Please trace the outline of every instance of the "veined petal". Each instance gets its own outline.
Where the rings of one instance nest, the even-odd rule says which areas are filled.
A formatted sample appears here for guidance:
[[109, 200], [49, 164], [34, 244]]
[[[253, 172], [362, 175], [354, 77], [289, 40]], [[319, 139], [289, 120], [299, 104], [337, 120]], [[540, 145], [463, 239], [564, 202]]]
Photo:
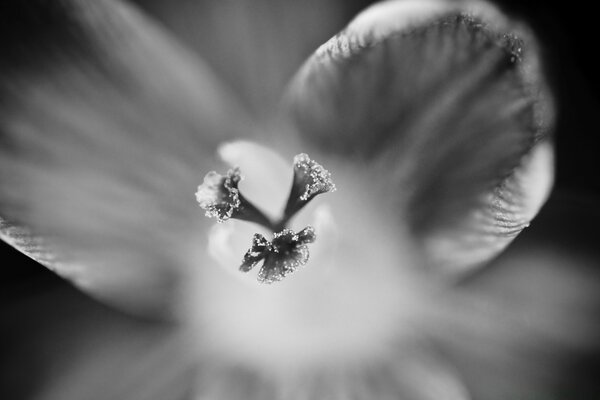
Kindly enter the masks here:
[[525, 156], [522, 164], [508, 177], [492, 191], [485, 193], [480, 206], [473, 209], [460, 223], [432, 232], [422, 239], [428, 264], [440, 267], [444, 271], [450, 274], [465, 272], [484, 263], [504, 249], [530, 222], [536, 215], [549, 196], [553, 181], [554, 165], [554, 157], [552, 145], [546, 141], [537, 145], [530, 153]]
[[161, 1], [133, 0], [146, 8], [188, 45], [203, 56], [236, 91], [242, 101], [255, 113], [269, 116], [279, 101], [286, 84], [306, 57], [324, 38], [330, 36], [340, 26], [353, 16], [343, 0], [260, 0], [194, 1]]
[[[319, 48], [298, 73], [287, 94], [288, 109], [304, 139], [330, 152], [352, 157], [369, 166], [382, 186], [381, 195], [394, 200], [394, 209], [389, 212], [399, 216], [423, 244], [428, 262], [437, 268], [464, 270], [493, 256], [526, 226], [543, 203], [552, 181], [551, 147], [546, 140], [553, 121], [552, 100], [540, 70], [538, 49], [535, 40], [526, 27], [510, 21], [487, 3], [476, 1], [447, 2], [440, 0], [410, 1], [395, 0], [377, 4], [358, 16], [346, 29]], [[486, 231], [488, 241], [468, 242], [480, 231]], [[445, 253], [431, 243], [445, 241]], [[533, 153], [544, 142], [544, 150], [539, 157]], [[473, 213], [486, 214], [488, 218], [472, 218]], [[535, 168], [530, 168], [530, 159], [535, 159]], [[514, 228], [507, 234], [506, 226]]]
[[182, 267], [198, 224], [206, 224], [194, 200], [194, 191], [201, 177], [213, 162], [216, 145], [227, 138], [252, 135], [252, 123], [204, 64], [175, 43], [168, 35], [133, 8], [114, 0], [95, 0], [51, 2], [36, 0], [28, 2], [11, 1], [2, 6], [0, 43], [4, 53], [0, 63], [0, 129], [3, 145], [0, 151], [0, 211], [3, 235], [14, 245], [27, 253], [24, 242], [14, 241], [15, 226], [27, 227], [27, 235], [20, 238], [44, 237], [45, 244], [62, 252], [58, 257], [82, 267], [75, 276], [65, 263], [56, 264], [56, 270], [98, 297], [132, 310], [164, 310], [170, 300], [178, 269]]

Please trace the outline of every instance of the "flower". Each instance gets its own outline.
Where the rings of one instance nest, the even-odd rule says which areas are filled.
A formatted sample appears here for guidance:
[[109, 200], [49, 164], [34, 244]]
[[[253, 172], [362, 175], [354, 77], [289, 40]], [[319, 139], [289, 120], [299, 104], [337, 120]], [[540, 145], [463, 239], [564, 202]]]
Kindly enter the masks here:
[[[370, 7], [309, 58], [292, 81], [276, 119], [256, 122], [207, 68], [133, 8], [115, 1], [67, 1], [56, 3], [37, 1], [10, 6], [23, 17], [10, 26], [2, 69], [1, 131], [8, 146], [1, 150], [0, 205], [3, 237], [104, 303], [137, 315], [167, 316], [177, 321], [177, 327], [145, 348], [151, 356], [142, 363], [142, 388], [133, 374], [113, 377], [102, 396], [120, 398], [178, 398], [190, 392], [197, 398], [301, 398], [346, 397], [469, 398], [470, 382], [438, 347], [442, 342], [460, 353], [468, 341], [482, 332], [508, 342], [497, 354], [517, 343], [531, 344], [524, 317], [514, 316], [486, 297], [463, 289], [456, 282], [488, 263], [529, 224], [545, 200], [552, 183], [552, 147], [548, 136], [552, 123], [552, 101], [539, 68], [536, 44], [526, 27], [511, 22], [486, 2], [394, 1]], [[240, 191], [267, 214], [283, 208], [289, 180], [282, 157], [307, 151], [334, 174], [338, 191], [329, 199], [310, 201], [291, 223], [300, 227], [313, 226], [319, 237], [311, 245], [311, 266], [266, 289], [238, 272], [241, 257], [251, 244], [247, 267], [259, 259], [279, 269], [282, 260], [264, 252], [281, 239], [300, 265], [306, 262], [306, 244], [295, 229], [261, 233], [239, 220], [213, 226], [196, 207], [193, 192], [207, 172], [223, 166], [240, 167], [247, 179], [230, 185], [212, 173], [199, 193], [202, 204], [216, 208], [215, 183]], [[306, 203], [314, 193], [332, 188], [317, 178], [299, 198]], [[69, 396], [79, 398], [94, 376], [83, 374]], [[59, 381], [43, 398], [70, 398]], [[294, 176], [304, 183], [303, 165], [315, 166], [301, 156]], [[43, 34], [28, 31], [33, 22], [40, 22]], [[286, 273], [269, 274], [269, 268], [258, 277], [268, 280]], [[99, 366], [107, 360], [94, 353]], [[126, 349], [133, 341], [118, 341]]]

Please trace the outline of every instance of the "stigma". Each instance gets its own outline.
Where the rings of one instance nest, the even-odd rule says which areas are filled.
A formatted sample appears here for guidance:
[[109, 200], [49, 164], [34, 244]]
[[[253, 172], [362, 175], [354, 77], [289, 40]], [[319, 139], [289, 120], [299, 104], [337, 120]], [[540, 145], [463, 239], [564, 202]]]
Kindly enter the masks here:
[[272, 238], [268, 239], [260, 233], [255, 233], [251, 241], [251, 246], [243, 257], [239, 270], [243, 272], [248, 272], [261, 262], [263, 263], [258, 274], [258, 282], [268, 284], [280, 281], [308, 262], [309, 258], [308, 244], [316, 240], [315, 228], [308, 226], [296, 233], [288, 227], [291, 220], [302, 208], [318, 195], [336, 190], [330, 172], [306, 154], [302, 153], [295, 156], [293, 160], [293, 176], [291, 189], [282, 216], [272, 220], [242, 194], [239, 188], [239, 183], [243, 178], [239, 167], [232, 168], [224, 176], [214, 171], [207, 173], [196, 193], [196, 199], [200, 207], [205, 210], [205, 217], [215, 218], [220, 224], [230, 219], [236, 219], [258, 224], [272, 233]]

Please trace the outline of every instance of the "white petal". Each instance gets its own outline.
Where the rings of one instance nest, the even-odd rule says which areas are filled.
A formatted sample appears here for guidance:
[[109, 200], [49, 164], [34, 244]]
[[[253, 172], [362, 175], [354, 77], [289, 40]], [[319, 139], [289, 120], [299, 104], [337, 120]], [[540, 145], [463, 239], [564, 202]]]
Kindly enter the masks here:
[[139, 1], [140, 6], [147, 8], [187, 44], [203, 56], [236, 91], [241, 99], [254, 111], [262, 115], [270, 115], [277, 106], [283, 89], [298, 67], [315, 47], [337, 27], [342, 25], [350, 17], [344, 0], [251, 0], [203, 1]]
[[1, 128], [3, 143], [0, 153], [0, 213], [5, 219], [49, 240], [60, 258], [83, 268], [75, 279], [66, 264], [55, 265], [57, 272], [74, 280], [76, 284], [103, 300], [134, 311], [166, 312], [172, 302], [180, 271], [187, 262], [189, 242], [206, 233], [203, 226], [208, 225], [194, 199], [194, 191], [214, 161], [214, 152], [219, 142], [241, 134], [252, 135], [253, 128], [246, 115], [203, 63], [178, 45], [164, 32], [136, 10], [118, 1], [67, 1], [57, 2], [11, 3], [0, 18], [9, 35], [3, 38], [7, 51], [0, 64]]
[[[422, 244], [432, 270], [452, 271], [467, 270], [495, 255], [534, 217], [551, 185], [553, 171], [549, 146], [535, 153], [544, 143], [552, 128], [554, 115], [552, 98], [539, 65], [540, 56], [535, 38], [526, 26], [508, 19], [488, 3], [476, 1], [396, 1], [377, 4], [363, 12], [341, 32], [319, 48], [301, 69], [289, 88], [287, 103], [290, 114], [304, 140], [321, 150], [352, 159], [373, 175], [369, 178], [381, 186], [379, 196], [396, 200], [393, 208], [381, 211], [397, 217], [398, 223], [407, 226]], [[535, 160], [536, 170], [524, 172], [529, 159]], [[541, 189], [523, 179], [538, 181]], [[506, 234], [508, 225], [515, 231]]]
[[538, 144], [524, 160], [522, 165], [496, 189], [486, 194], [482, 202], [485, 206], [473, 210], [460, 224], [434, 232], [423, 239], [423, 244], [428, 264], [458, 279], [462, 273], [470, 271], [474, 268], [488, 261], [503, 250], [530, 222], [534, 218], [549, 196], [554, 176], [554, 156], [552, 143], [547, 142]]

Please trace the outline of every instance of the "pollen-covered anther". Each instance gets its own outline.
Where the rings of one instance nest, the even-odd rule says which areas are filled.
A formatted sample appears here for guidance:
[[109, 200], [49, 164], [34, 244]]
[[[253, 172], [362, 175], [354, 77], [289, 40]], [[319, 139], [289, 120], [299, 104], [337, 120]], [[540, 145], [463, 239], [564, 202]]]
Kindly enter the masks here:
[[335, 191], [336, 187], [332, 180], [331, 173], [318, 163], [311, 159], [307, 154], [302, 153], [295, 156], [293, 161], [294, 173], [292, 188], [285, 208], [283, 217], [278, 227], [283, 228], [288, 221], [301, 209], [311, 201], [315, 197], [320, 194]]
[[239, 182], [243, 179], [240, 172], [240, 169], [236, 167], [228, 171], [226, 176], [223, 176], [214, 171], [209, 172], [204, 178], [204, 182], [198, 188], [196, 194], [196, 198], [201, 208], [205, 210], [205, 215], [210, 218], [216, 218], [218, 222], [224, 222], [231, 218], [241, 220], [257, 223], [271, 230], [273, 226], [272, 221], [260, 210], [244, 197], [238, 187]]
[[308, 201], [316, 195], [328, 192], [332, 192], [336, 190], [336, 187], [332, 180], [330, 172], [321, 165], [310, 158], [307, 154], [302, 153], [295, 156], [293, 161], [294, 165], [294, 184], [302, 188], [299, 198], [304, 201]]
[[243, 261], [239, 269], [243, 272], [248, 272], [257, 264], [267, 256], [268, 252], [272, 251], [272, 244], [262, 235], [258, 233], [253, 235], [252, 243], [252, 247], [245, 253]]
[[203, 182], [198, 188], [196, 195], [196, 199], [202, 209], [206, 210], [205, 215], [211, 218], [216, 218], [218, 222], [223, 222], [231, 218], [236, 210], [240, 209], [241, 203], [238, 185], [241, 179], [242, 179], [239, 168], [233, 168], [228, 171], [226, 177], [214, 171], [212, 171], [205, 175]]
[[297, 233], [289, 229], [285, 229], [274, 234], [273, 240], [269, 242], [262, 234], [255, 234], [252, 241], [252, 246], [245, 254], [240, 270], [244, 272], [248, 272], [262, 260], [264, 261], [262, 266], [258, 274], [258, 282], [268, 284], [283, 280], [286, 276], [294, 272], [300, 267], [306, 264], [309, 258], [308, 243], [312, 243], [316, 238], [314, 229], [310, 226]]

